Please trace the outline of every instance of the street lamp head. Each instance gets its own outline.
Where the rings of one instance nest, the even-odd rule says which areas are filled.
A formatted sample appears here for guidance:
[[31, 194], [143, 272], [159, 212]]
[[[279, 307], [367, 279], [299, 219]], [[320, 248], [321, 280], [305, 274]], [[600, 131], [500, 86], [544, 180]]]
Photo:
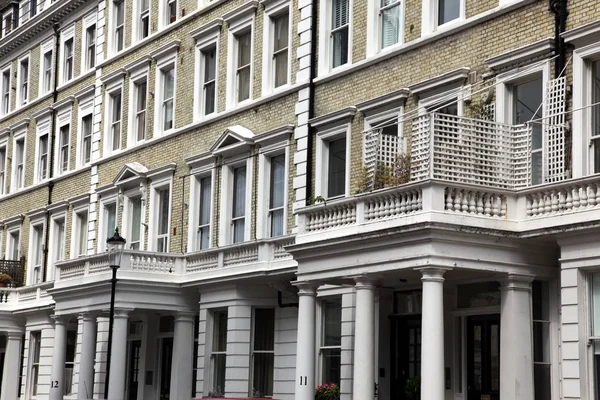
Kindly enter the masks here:
[[120, 266], [123, 252], [126, 242], [124, 238], [119, 235], [118, 228], [116, 228], [114, 235], [106, 240], [109, 260], [109, 266]]

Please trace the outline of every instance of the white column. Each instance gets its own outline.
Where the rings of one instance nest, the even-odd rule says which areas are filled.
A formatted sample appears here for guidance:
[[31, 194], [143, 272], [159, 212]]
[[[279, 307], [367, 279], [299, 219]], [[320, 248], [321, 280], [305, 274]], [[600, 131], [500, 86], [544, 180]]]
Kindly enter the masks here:
[[19, 389], [18, 385], [20, 372], [22, 368], [20, 364], [21, 356], [22, 336], [22, 332], [7, 332], [7, 338], [6, 347], [2, 379], [0, 400], [13, 400], [18, 398], [18, 393]]
[[81, 353], [79, 369], [79, 375], [77, 395], [78, 400], [93, 399], [94, 366], [96, 355], [96, 337], [97, 333], [96, 318], [88, 313], [82, 313], [79, 317], [82, 321], [82, 336]]
[[193, 360], [194, 332], [194, 313], [183, 312], [176, 314], [175, 319], [172, 364], [170, 387], [170, 399], [187, 399], [191, 397], [192, 386], [193, 372], [193, 363], [197, 360]]
[[316, 286], [311, 284], [298, 284], [299, 291], [298, 330], [297, 348], [296, 369], [295, 400], [314, 400], [315, 394], [315, 362], [316, 352], [315, 329], [315, 321]]
[[62, 400], [64, 396], [64, 384], [66, 353], [66, 343], [67, 339], [66, 318], [62, 316], [55, 316], [54, 337], [54, 345], [52, 359], [51, 380], [50, 384], [49, 399], [52, 400]]
[[127, 336], [128, 330], [128, 310], [115, 310], [114, 319], [111, 356], [108, 395], [109, 400], [124, 400], [126, 369]]
[[500, 279], [501, 287], [501, 312], [500, 335], [500, 400], [528, 400], [534, 398], [533, 351], [533, 331], [531, 295], [531, 283], [535, 277], [527, 275], [510, 274]]
[[432, 267], [426, 267], [417, 269], [422, 273], [422, 318], [421, 365], [421, 400], [443, 400], [445, 396], [444, 357], [444, 322], [443, 299], [443, 289], [444, 275], [448, 268]]
[[375, 279], [367, 277], [355, 277], [356, 301], [355, 328], [354, 357], [353, 398], [364, 400], [373, 400], [374, 396], [374, 364], [375, 356], [374, 333], [374, 323], [375, 325], [374, 313]]

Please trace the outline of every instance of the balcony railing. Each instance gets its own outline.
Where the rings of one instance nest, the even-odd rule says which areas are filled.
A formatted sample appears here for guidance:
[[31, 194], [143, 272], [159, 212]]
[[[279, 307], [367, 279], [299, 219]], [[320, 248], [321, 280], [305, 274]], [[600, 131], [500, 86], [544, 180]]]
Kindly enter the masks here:
[[20, 260], [0, 260], [0, 274], [5, 274], [11, 277], [11, 283], [7, 286], [12, 287], [20, 287], [24, 285], [24, 273], [26, 266], [25, 261], [25, 257], [21, 257]]
[[436, 113], [428, 113], [413, 120], [411, 148], [411, 181], [419, 181], [425, 179], [440, 179], [449, 181], [507, 189], [516, 189], [528, 186], [531, 180], [531, 141], [532, 129], [530, 125], [512, 125], [483, 120], [460, 117]]
[[[296, 241], [303, 242], [314, 240], [304, 234], [324, 234], [332, 237], [433, 221], [520, 232], [529, 230], [548, 229], [587, 222], [600, 219], [600, 174], [589, 177], [562, 181], [523, 189], [513, 190], [441, 180], [431, 179], [324, 203], [298, 209], [299, 235]], [[474, 217], [468, 220], [464, 217]]]
[[[213, 276], [220, 271], [231, 270], [235, 268], [242, 268], [251, 264], [258, 265], [277, 262], [291, 259], [291, 255], [285, 251], [284, 247], [294, 243], [294, 237], [286, 236], [278, 238], [265, 239], [243, 243], [186, 254], [160, 253], [141, 251], [125, 250], [121, 263], [119, 274], [123, 276], [134, 277], [141, 279], [157, 279], [178, 282], [186, 280], [186, 275], [193, 274], [197, 278], [199, 273], [209, 273]], [[108, 258], [106, 253], [64, 261], [56, 264], [57, 274], [57, 281], [86, 277], [109, 272]]]

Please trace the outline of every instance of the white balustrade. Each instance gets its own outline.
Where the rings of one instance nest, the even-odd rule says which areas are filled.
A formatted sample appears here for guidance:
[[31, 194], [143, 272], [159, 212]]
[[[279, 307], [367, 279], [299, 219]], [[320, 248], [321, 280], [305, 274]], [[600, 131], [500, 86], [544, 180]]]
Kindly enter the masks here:
[[506, 215], [507, 199], [505, 195], [481, 190], [482, 191], [456, 187], [447, 187], [445, 193], [445, 210], [449, 212], [469, 214], [491, 217], [497, 217], [504, 218]]
[[583, 179], [575, 182], [564, 182], [558, 185], [554, 185], [536, 190], [528, 190], [526, 194], [526, 205], [527, 209], [526, 213], [528, 217], [541, 217], [569, 212], [582, 211], [587, 209], [600, 208], [600, 180]]

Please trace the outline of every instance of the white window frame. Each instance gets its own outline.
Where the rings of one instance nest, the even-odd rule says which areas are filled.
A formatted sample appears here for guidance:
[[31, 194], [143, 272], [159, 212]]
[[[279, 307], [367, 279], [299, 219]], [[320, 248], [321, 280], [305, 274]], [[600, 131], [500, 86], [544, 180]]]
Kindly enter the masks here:
[[[251, 342], [251, 353], [250, 357], [251, 361], [249, 382], [253, 384], [255, 375], [254, 360], [254, 356], [257, 354], [272, 354], [274, 360], [275, 356], [276, 338], [277, 310], [273, 307], [253, 307], [252, 311]], [[273, 350], [256, 350], [255, 348], [257, 336], [256, 331], [257, 322], [256, 313], [256, 309], [267, 310], [273, 310], [273, 327], [274, 335]], [[259, 395], [271, 397], [275, 394], [276, 389], [274, 384], [275, 380], [274, 372], [275, 368], [273, 365], [273, 382], [271, 383], [273, 387], [273, 393], [261, 393]], [[253, 389], [256, 389], [251, 386], [249, 392], [249, 396], [254, 396]]]
[[[496, 118], [497, 122], [509, 124], [513, 124], [513, 86], [524, 83], [541, 76], [542, 80], [542, 105], [540, 110], [543, 118], [546, 117], [546, 107], [543, 100], [547, 94], [548, 83], [551, 79], [550, 70], [550, 61], [538, 65], [529, 69], [527, 74], [523, 75], [520, 71], [509, 71], [503, 74], [499, 74], [496, 78], [500, 83], [496, 85]], [[545, 151], [543, 142], [540, 150], [542, 159], [542, 168], [541, 175], [542, 181], [540, 184], [544, 183], [544, 172], [546, 165], [544, 151]], [[533, 167], [529, 177], [529, 184], [532, 185], [533, 173]], [[530, 154], [530, 163], [532, 158]], [[531, 154], [535, 151], [532, 149]]]
[[[38, 98], [45, 94], [52, 92], [53, 83], [54, 75], [54, 40], [50, 40], [40, 45], [40, 52], [39, 81], [39, 93]], [[48, 82], [46, 77], [45, 60], [45, 55], [49, 53], [51, 54], [50, 61], [50, 76]], [[48, 84], [49, 89], [46, 91], [46, 84]]]
[[[180, 0], [159, 0], [159, 7], [158, 11], [159, 19], [159, 29], [163, 29], [172, 24], [176, 22], [181, 18], [179, 17], [180, 11]], [[176, 4], [176, 15], [175, 21], [170, 21], [169, 16], [169, 4], [175, 2]]]
[[[144, 142], [148, 139], [149, 132], [148, 128], [149, 116], [150, 92], [149, 68], [146, 62], [144, 66], [139, 68], [134, 71], [130, 71], [129, 95], [128, 110], [128, 129], [127, 146], [131, 147]], [[137, 85], [145, 81], [146, 85], [146, 95], [145, 118], [145, 136], [143, 140], [138, 140], [137, 135]]]
[[[41, 353], [42, 349], [41, 345], [42, 339], [42, 330], [36, 327], [36, 330], [29, 331], [28, 346], [28, 351], [27, 358], [28, 362], [25, 385], [26, 387], [24, 395], [21, 397], [28, 399], [35, 399], [40, 385], [39, 378], [42, 365], [42, 358]], [[37, 387], [32, 386], [34, 381], [38, 383]], [[34, 367], [36, 370], [35, 374], [36, 376], [34, 379]], [[37, 358], [38, 362], [34, 362], [35, 358]], [[37, 350], [37, 357], [35, 357], [35, 353]]]
[[[268, 4], [265, 8], [264, 14], [263, 33], [263, 55], [263, 59], [262, 70], [263, 74], [262, 79], [262, 95], [287, 89], [291, 84], [292, 80], [291, 69], [292, 62], [293, 20], [294, 22], [293, 8], [289, 0], [284, 0]], [[275, 88], [275, 74], [273, 41], [274, 37], [274, 24], [273, 19], [287, 13], [288, 15], [288, 45], [287, 50], [288, 54], [287, 71], [287, 83]]]
[[169, 192], [168, 230], [166, 236], [166, 252], [169, 252], [170, 248], [170, 235], [172, 223], [171, 217], [173, 206], [173, 186], [171, 173], [169, 176], [153, 179], [151, 183], [150, 190], [149, 229], [148, 228], [149, 233], [148, 248], [149, 251], [157, 251], [157, 247], [159, 219], [159, 211], [160, 207], [157, 207], [159, 200], [159, 191], [163, 189], [167, 188]]
[[332, 199], [327, 193], [329, 173], [328, 168], [329, 157], [328, 150], [328, 143], [335, 140], [345, 137], [346, 141], [346, 151], [345, 192], [343, 196], [337, 196], [332, 198], [346, 197], [350, 195], [351, 141], [351, 123], [346, 123], [318, 132], [317, 135], [316, 162], [316, 172], [315, 180], [316, 196], [321, 196], [326, 199]]
[[189, 218], [188, 243], [188, 247], [189, 251], [196, 251], [207, 250], [199, 248], [199, 237], [200, 223], [199, 225], [200, 211], [199, 209], [201, 196], [201, 179], [210, 178], [211, 186], [210, 200], [211, 199], [209, 215], [209, 244], [208, 248], [212, 248], [214, 233], [214, 225], [213, 221], [214, 215], [214, 200], [215, 193], [216, 175], [213, 168], [214, 167], [211, 163], [204, 168], [194, 171], [194, 175], [190, 178], [191, 182], [190, 198], [189, 202], [190, 206]]
[[[51, 143], [51, 122], [50, 117], [37, 121], [35, 151], [34, 174], [34, 183], [42, 182], [50, 178], [50, 154], [53, 150], [53, 143]], [[42, 136], [47, 136], [46, 164], [46, 174], [44, 177], [40, 176], [41, 161], [42, 153], [41, 155], [40, 142]]]
[[[72, 136], [73, 132], [72, 117], [72, 111], [70, 107], [61, 109], [56, 118], [57, 127], [55, 137], [56, 142], [55, 151], [55, 166], [54, 174], [57, 176], [67, 173], [71, 169], [71, 165], [70, 161], [72, 150]], [[63, 172], [61, 166], [61, 152], [62, 148], [61, 135], [61, 129], [68, 124], [69, 130], [67, 165], [67, 170]]]
[[[87, 243], [89, 239], [88, 235], [89, 229], [89, 207], [86, 200], [85, 204], [81, 204], [73, 206], [72, 215], [71, 233], [70, 254], [70, 259], [87, 256], [88, 247]], [[86, 249], [84, 254], [79, 254], [79, 241], [82, 234], [86, 234]], [[81, 220], [81, 214], [85, 214], [87, 219], [86, 224], [87, 229], [85, 233], [81, 231], [81, 226], [80, 228]], [[99, 243], [104, 242], [104, 240], [99, 240]]]
[[250, 201], [252, 195], [253, 177], [253, 157], [246, 158], [244, 153], [243, 159], [238, 161], [232, 160], [225, 160], [224, 164], [221, 171], [222, 175], [221, 196], [221, 205], [219, 231], [219, 246], [229, 245], [233, 243], [232, 215], [233, 207], [233, 191], [234, 177], [233, 175], [234, 169], [242, 166], [246, 166], [246, 200], [244, 234], [244, 241], [250, 241], [252, 213], [252, 201]]
[[[75, 78], [75, 27], [76, 26], [72, 25], [61, 32], [60, 39], [60, 56], [61, 61], [59, 67], [59, 74], [61, 85], [71, 81]], [[66, 73], [66, 62], [67, 60], [65, 56], [66, 44], [69, 40], [73, 40], [72, 57], [72, 76], [67, 79], [65, 75]]]
[[[15, 249], [15, 245], [17, 248], [18, 259], [12, 261], [17, 261], [22, 256], [21, 249], [22, 234], [21, 225], [21, 219], [18, 222], [8, 226], [7, 228], [6, 243], [6, 250], [5, 255], [10, 261]], [[15, 232], [18, 234], [18, 243], [14, 243], [12, 239]]]
[[[318, 335], [317, 339], [318, 343], [317, 368], [317, 383], [320, 384], [329, 383], [323, 381], [323, 376], [324, 372], [323, 367], [323, 350], [334, 350], [339, 349], [342, 354], [344, 350], [343, 343], [338, 346], [325, 346], [324, 341], [325, 330], [326, 328], [324, 323], [323, 323], [326, 316], [324, 310], [324, 302], [333, 300], [338, 297], [341, 301], [341, 309], [343, 315], [344, 305], [344, 293], [335, 295], [319, 296], [317, 304], [317, 311], [316, 330]], [[342, 327], [344, 322], [344, 318], [342, 314], [341, 321]]]
[[[118, 228], [119, 206], [119, 197], [116, 192], [117, 191], [113, 191], [109, 194], [103, 194], [100, 200], [99, 226], [98, 239], [98, 252], [106, 251], [106, 238], [113, 236], [114, 232], [108, 232], [107, 222], [108, 224], [107, 215], [107, 206], [114, 204], [115, 208], [115, 227]], [[89, 222], [89, 216], [88, 218], [88, 224]]]
[[[11, 192], [17, 191], [25, 187], [25, 182], [27, 162], [27, 131], [28, 130], [24, 129], [19, 132], [14, 134], [13, 141], [12, 169], [11, 184]], [[17, 142], [21, 140], [23, 141], [23, 167], [21, 171], [21, 184], [17, 185], [18, 180], [17, 177], [17, 169], [15, 165], [17, 158]]]
[[128, 239], [127, 248], [130, 249], [132, 234], [132, 230], [133, 226], [131, 221], [132, 215], [132, 199], [136, 198], [140, 198], [141, 202], [140, 234], [138, 251], [144, 251], [145, 231], [145, 215], [146, 207], [144, 198], [138, 187], [134, 189], [131, 189], [124, 192], [123, 201], [123, 206], [122, 225], [124, 234]]
[[[42, 214], [42, 216], [31, 221], [30, 226], [30, 230], [28, 252], [28, 258], [27, 285], [35, 285], [43, 282], [43, 255], [44, 239], [46, 232], [46, 225]], [[41, 234], [39, 246], [39, 250], [34, 242], [34, 238], [36, 230], [41, 228]], [[39, 265], [34, 265], [35, 255], [36, 250], [39, 251], [40, 261]], [[39, 266], [39, 280], [34, 282], [35, 270]]]
[[28, 21], [30, 17], [31, 3], [37, 1], [35, 0], [22, 0], [19, 4], [19, 24], [23, 24]]
[[573, 53], [573, 109], [582, 111], [572, 113], [573, 123], [573, 132], [580, 132], [572, 137], [573, 143], [573, 178], [578, 178], [594, 174], [594, 158], [592, 140], [593, 130], [592, 126], [593, 116], [593, 108], [584, 108], [592, 103], [592, 91], [589, 89], [592, 82], [592, 75], [591, 64], [596, 61], [600, 61], [600, 43], [594, 43], [583, 47], [575, 49]]
[[[214, 381], [215, 379], [214, 373], [215, 369], [215, 359], [214, 355], [226, 355], [228, 350], [220, 351], [213, 350], [215, 346], [215, 341], [218, 340], [215, 336], [215, 325], [216, 323], [215, 312], [226, 312], [228, 322], [227, 325], [227, 330], [229, 333], [229, 325], [230, 313], [228, 307], [220, 307], [218, 308], [208, 309], [207, 312], [209, 318], [207, 322], [207, 329], [206, 333], [208, 346], [207, 345], [208, 356], [205, 364], [207, 368], [206, 375], [206, 382], [209, 384], [205, 386], [204, 393], [208, 395], [211, 391], [216, 389]], [[224, 392], [226, 388], [219, 388]], [[226, 348], [229, 342], [227, 339]], [[227, 368], [227, 360], [226, 362], [226, 370]]]
[[[7, 184], [8, 178], [7, 174], [8, 168], [7, 169], [8, 163], [8, 134], [4, 138], [0, 138], [0, 156], [4, 151], [4, 157], [0, 158], [0, 174], [2, 177], [0, 180], [0, 195], [6, 194]], [[1, 244], [1, 236], [0, 239], [0, 248], [2, 247]], [[2, 227], [0, 225], [0, 231], [2, 231]], [[2, 254], [0, 249], [0, 256]]]
[[433, 33], [439, 31], [450, 29], [464, 22], [466, 17], [466, 0], [460, 0], [460, 4], [459, 17], [440, 25], [438, 24], [439, 8], [439, 0], [423, 0], [422, 7], [422, 20], [421, 35], [422, 37]]
[[[94, 12], [90, 14], [83, 18], [82, 30], [81, 49], [81, 56], [82, 64], [81, 71], [84, 72], [89, 71], [94, 69], [97, 63], [97, 50], [98, 32], [96, 23], [97, 21], [97, 15], [95, 10]], [[93, 45], [94, 59], [94, 65], [90, 67], [90, 61], [88, 57], [88, 49], [90, 45], [87, 41], [87, 29], [93, 27], [94, 27], [94, 41]]]
[[383, 48], [382, 28], [383, 30], [381, 0], [369, 0], [368, 7], [368, 13], [367, 44], [366, 49], [367, 57], [373, 56], [381, 52], [387, 52], [401, 46], [404, 42], [405, 12], [405, 6], [406, 0], [396, 0], [395, 3], [399, 3], [399, 33], [398, 42], [392, 45]]
[[319, 2], [319, 13], [321, 17], [319, 19], [319, 27], [318, 76], [325, 75], [332, 71], [347, 68], [352, 64], [353, 54], [352, 48], [353, 46], [353, 6], [354, 0], [349, 0], [349, 7], [348, 57], [347, 63], [334, 68], [332, 67], [333, 58], [332, 31], [331, 27], [332, 13], [332, 0], [324, 0]]
[[263, 194], [258, 196], [257, 207], [257, 220], [256, 218], [257, 228], [256, 233], [258, 239], [273, 237], [271, 230], [269, 205], [270, 201], [271, 173], [271, 158], [277, 156], [284, 154], [285, 158], [283, 218], [283, 237], [288, 233], [287, 227], [288, 209], [289, 163], [289, 139], [272, 144], [267, 147], [261, 148], [259, 159], [258, 186], [258, 192]]
[[142, 17], [141, 12], [141, 4], [143, 0], [133, 0], [133, 10], [132, 33], [133, 31], [132, 39], [137, 42], [144, 40], [152, 34], [152, 1], [148, 0], [148, 25], [148, 34], [146, 37], [142, 37], [142, 32], [141, 30], [142, 26], [141, 21]]
[[[52, 266], [48, 271], [48, 281], [53, 281], [56, 274], [55, 263], [66, 260], [66, 248], [67, 216], [66, 209], [56, 213], [52, 213], [50, 231], [50, 241], [49, 239], [50, 246], [48, 259]], [[62, 237], [57, 237], [59, 233], [58, 226], [60, 221], [62, 221], [63, 227]], [[62, 242], [62, 246], [60, 246], [61, 240]]]
[[[17, 100], [16, 104], [17, 108], [21, 107], [27, 104], [30, 98], [31, 74], [31, 60], [30, 53], [25, 54], [27, 55], [22, 56], [18, 59], [17, 66], [17, 83], [16, 94]], [[22, 63], [27, 60], [27, 76], [24, 76], [22, 69]], [[24, 85], [27, 85], [26, 91], [24, 94], [22, 89]]]
[[[16, 28], [15, 19], [19, 17], [17, 15], [16, 18], [13, 11], [13, 7], [8, 7], [7, 11], [6, 12], [2, 14], [2, 26], [3, 36], [6, 36], [12, 33]], [[7, 23], [6, 25], [6, 20], [9, 15], [11, 18], [10, 28]]]
[[[160, 136], [171, 132], [176, 129], [176, 112], [175, 112], [177, 104], [177, 66], [178, 54], [177, 50], [173, 50], [157, 59], [156, 64], [155, 86], [154, 123], [154, 136]], [[170, 67], [172, 67], [174, 71], [173, 106], [173, 127], [168, 130], [164, 131], [164, 114], [163, 110], [164, 94], [164, 76], [163, 71]]]
[[423, 115], [429, 113], [443, 105], [449, 105], [457, 102], [457, 116], [460, 117], [464, 115], [464, 102], [465, 86], [460, 86], [453, 89], [442, 91], [444, 92], [429, 95], [423, 94], [421, 100], [420, 98], [418, 103], [419, 111], [419, 115]]
[[[78, 115], [77, 142], [76, 161], [77, 169], [90, 164], [93, 159], [92, 155], [93, 153], [94, 120], [93, 114], [94, 108], [94, 100], [93, 96], [88, 98], [79, 100]], [[90, 161], [85, 163], [85, 151], [83, 118], [92, 116], [92, 129], [90, 137]]]
[[[231, 21], [229, 26], [228, 37], [227, 76], [226, 107], [228, 109], [252, 102], [253, 98], [253, 91], [254, 81], [253, 77], [254, 71], [255, 41], [255, 17], [254, 8], [251, 13], [247, 13]], [[250, 31], [251, 42], [250, 43], [250, 79], [249, 98], [241, 102], [238, 102], [238, 90], [237, 65], [238, 41], [237, 36], [248, 32]]]
[[[107, 85], [105, 91], [105, 105], [104, 128], [104, 155], [108, 155], [120, 152], [123, 148], [123, 116], [124, 86], [123, 79], [118, 79]], [[112, 119], [114, 104], [113, 97], [118, 94], [120, 95], [121, 109], [120, 124], [119, 145], [117, 149], [114, 149], [113, 143], [112, 126], [113, 122]]]
[[[214, 115], [218, 113], [219, 66], [220, 42], [220, 32], [221, 22], [215, 24], [207, 30], [201, 33], [192, 34], [196, 37], [195, 72], [195, 77], [194, 81], [195, 87], [194, 92], [197, 96], [194, 96], [194, 120], [198, 121], [209, 115]], [[215, 48], [215, 78], [214, 82], [215, 86], [215, 98], [214, 111], [209, 114], [204, 113], [206, 104], [204, 93], [204, 78], [205, 66], [203, 52]]]
[[[125, 50], [126, 46], [127, 13], [125, 0], [109, 0], [109, 14], [112, 18], [109, 18], [110, 24], [109, 34], [108, 37], [109, 43], [108, 47], [110, 55], [114, 55]], [[117, 12], [116, 3], [123, 3], [123, 42], [120, 50], [118, 49], [117, 42], [117, 34], [116, 36], [117, 24], [116, 26], [117, 20], [116, 14]]]
[[[0, 110], [1, 115], [4, 116], [10, 114], [12, 110], [12, 63], [8, 63], [0, 72], [0, 101], [1, 105]], [[4, 76], [7, 71], [9, 77], [8, 90], [8, 104], [7, 106], [4, 100], [4, 93], [6, 93], [6, 89], [4, 81]]]

